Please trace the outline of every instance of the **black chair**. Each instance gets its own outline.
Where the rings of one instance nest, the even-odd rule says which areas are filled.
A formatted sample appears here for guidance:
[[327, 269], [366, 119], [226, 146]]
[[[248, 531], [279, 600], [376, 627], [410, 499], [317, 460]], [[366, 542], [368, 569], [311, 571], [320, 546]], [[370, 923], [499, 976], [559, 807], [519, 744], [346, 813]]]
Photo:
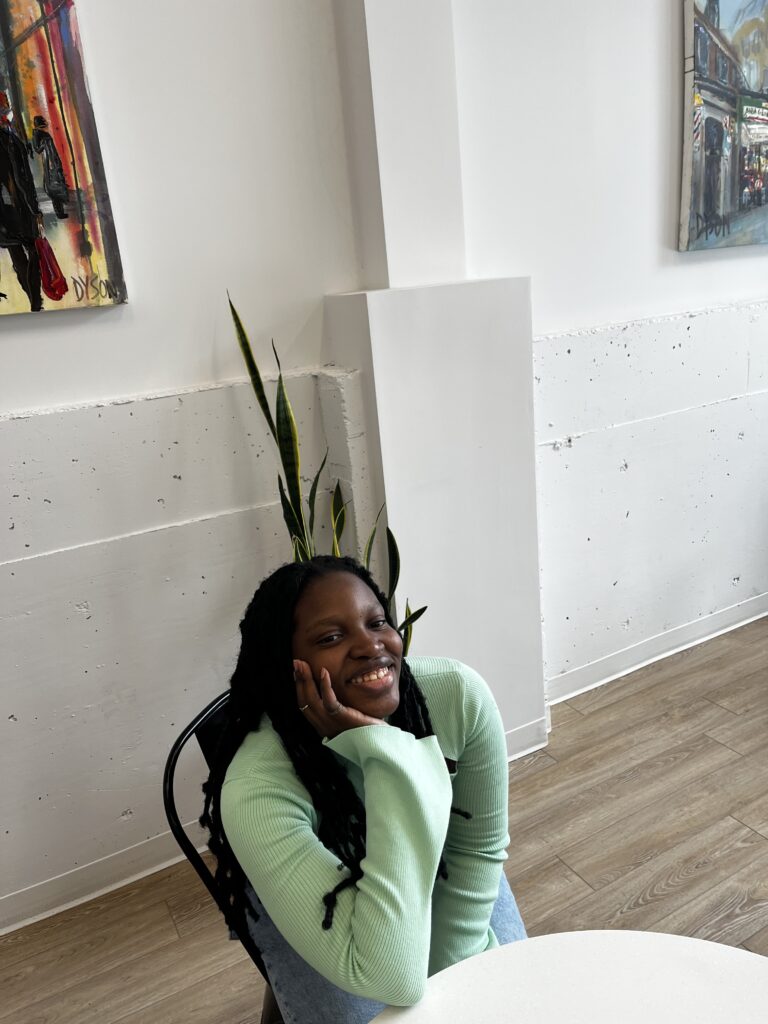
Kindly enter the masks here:
[[[179, 757], [189, 739], [194, 736], [209, 767], [215, 754], [225, 721], [230, 694], [225, 691], [208, 704], [184, 729], [174, 743], [168, 756], [163, 777], [163, 796], [165, 811], [170, 828], [185, 855], [201, 879], [219, 908], [224, 914], [227, 901], [212, 872], [183, 829], [177, 812], [174, 793], [174, 776]], [[262, 1024], [279, 1024], [281, 1019], [271, 989], [268, 974], [259, 950], [247, 929], [240, 929], [232, 936], [239, 939], [266, 982], [266, 989], [262, 1013]]]

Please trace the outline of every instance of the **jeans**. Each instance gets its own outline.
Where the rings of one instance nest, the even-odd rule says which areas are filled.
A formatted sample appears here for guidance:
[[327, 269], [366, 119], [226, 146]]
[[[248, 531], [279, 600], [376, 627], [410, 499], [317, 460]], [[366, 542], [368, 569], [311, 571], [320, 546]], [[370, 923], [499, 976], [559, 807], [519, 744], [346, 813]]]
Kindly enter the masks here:
[[[286, 1024], [368, 1024], [387, 1005], [378, 1001], [347, 993], [322, 976], [296, 953], [279, 932], [251, 889], [249, 894], [259, 912], [259, 918], [255, 921], [249, 917], [249, 929], [265, 963], [274, 995]], [[490, 925], [500, 945], [527, 938], [526, 931], [515, 900], [506, 878], [502, 872], [497, 900], [493, 909]]]

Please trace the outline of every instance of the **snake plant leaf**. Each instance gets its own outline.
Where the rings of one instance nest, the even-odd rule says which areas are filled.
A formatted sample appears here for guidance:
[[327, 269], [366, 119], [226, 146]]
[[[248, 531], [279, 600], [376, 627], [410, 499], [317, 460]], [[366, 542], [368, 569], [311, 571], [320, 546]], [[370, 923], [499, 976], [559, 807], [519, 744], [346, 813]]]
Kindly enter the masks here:
[[281, 373], [281, 365], [278, 353], [273, 338], [271, 344], [273, 352], [278, 368], [278, 372]]
[[406, 606], [405, 610], [406, 614], [406, 618], [398, 629], [401, 632], [403, 641], [403, 647], [402, 656], [406, 657], [408, 654], [412, 638], [412, 626], [408, 624], [407, 620], [410, 615], [410, 607], [408, 599], [406, 599]]
[[412, 638], [413, 624], [426, 610], [426, 605], [412, 614], [409, 603], [406, 599], [406, 617], [403, 622], [398, 628], [403, 637], [403, 657], [407, 656], [409, 651]]
[[412, 626], [424, 613], [426, 611], [428, 606], [424, 606], [411, 613], [409, 603], [406, 601], [406, 617], [397, 629], [401, 632], [406, 629], [410, 630]]
[[251, 348], [250, 343], [238, 313], [228, 294], [228, 299], [232, 318], [234, 323], [239, 345], [246, 365], [257, 400], [271, 432], [276, 440], [276, 427], [267, 400], [261, 376]]
[[290, 500], [286, 494], [282, 478], [279, 474], [278, 477], [278, 488], [285, 522], [292, 540], [297, 539], [301, 539], [303, 535], [302, 525], [297, 516]]
[[325, 466], [328, 456], [328, 448], [312, 483], [308, 500], [309, 516], [309, 533], [310, 539], [314, 542], [315, 504], [318, 485], [320, 476]]
[[332, 496], [331, 507], [332, 549], [334, 557], [340, 557], [341, 553], [339, 543], [344, 529], [346, 514], [346, 505], [343, 500], [340, 484], [338, 480]]
[[395, 593], [399, 579], [400, 569], [400, 560], [398, 547], [394, 535], [391, 530], [387, 526], [386, 533], [388, 556], [388, 589], [387, 596], [388, 608], [391, 608], [391, 603]]
[[291, 504], [301, 527], [298, 535], [306, 540], [306, 529], [303, 516], [300, 475], [300, 455], [297, 426], [281, 373], [278, 379], [276, 410], [277, 441], [280, 458], [286, 478], [286, 485]]
[[292, 537], [294, 560], [296, 562], [308, 561], [311, 557], [305, 545], [299, 537]]
[[331, 515], [335, 533], [338, 540], [340, 540], [344, 529], [346, 512], [345, 513], [346, 504], [343, 499], [340, 483], [337, 481], [332, 498]]
[[372, 529], [365, 546], [363, 556], [363, 563], [366, 570], [370, 571], [370, 561], [372, 552], [372, 548], [376, 533], [379, 519], [384, 509], [385, 505], [383, 503], [377, 515]]

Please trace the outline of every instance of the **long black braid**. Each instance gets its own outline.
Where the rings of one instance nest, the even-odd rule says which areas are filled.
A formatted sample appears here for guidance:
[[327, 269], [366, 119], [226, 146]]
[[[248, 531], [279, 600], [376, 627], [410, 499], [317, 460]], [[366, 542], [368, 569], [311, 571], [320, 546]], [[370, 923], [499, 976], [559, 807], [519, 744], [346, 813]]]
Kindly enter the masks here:
[[[335, 572], [348, 572], [360, 578], [380, 601], [389, 625], [396, 628], [387, 607], [386, 599], [367, 570], [353, 559], [319, 555], [308, 562], [285, 564], [261, 583], [247, 609], [240, 626], [242, 640], [240, 653], [230, 684], [228, 718], [208, 780], [204, 785], [205, 801], [200, 823], [210, 831], [209, 847], [217, 859], [216, 880], [223, 889], [229, 909], [227, 924], [239, 933], [247, 924], [246, 912], [258, 916], [247, 896], [247, 880], [232, 851], [223, 829], [219, 809], [221, 788], [230, 762], [248, 733], [258, 729], [266, 712], [320, 816], [319, 840], [336, 854], [349, 873], [324, 899], [325, 911], [322, 926], [330, 929], [338, 894], [362, 878], [361, 863], [365, 855], [366, 810], [340, 763], [298, 709], [292, 659], [292, 641], [295, 605], [309, 582]], [[426, 702], [404, 658], [401, 664], [398, 707], [390, 717], [390, 723], [420, 739], [434, 734]], [[442, 858], [438, 874], [448, 877]]]

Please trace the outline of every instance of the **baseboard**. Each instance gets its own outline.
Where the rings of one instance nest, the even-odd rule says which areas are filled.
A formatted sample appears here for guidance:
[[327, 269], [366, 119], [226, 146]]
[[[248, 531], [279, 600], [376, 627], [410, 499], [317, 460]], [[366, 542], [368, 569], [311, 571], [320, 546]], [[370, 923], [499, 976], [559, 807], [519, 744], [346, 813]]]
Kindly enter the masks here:
[[[124, 850], [0, 898], [0, 935], [54, 914], [123, 886], [181, 860], [183, 856], [175, 839], [169, 831]], [[204, 846], [204, 834], [196, 821], [185, 826], [185, 831], [198, 848]]]
[[647, 665], [739, 627], [768, 614], [768, 594], [761, 594], [756, 597], [655, 636], [584, 666], [578, 668], [546, 681], [547, 698], [550, 704], [560, 702], [619, 678]]
[[505, 732], [506, 739], [508, 760], [514, 760], [545, 746], [547, 742], [547, 721], [546, 716]]

